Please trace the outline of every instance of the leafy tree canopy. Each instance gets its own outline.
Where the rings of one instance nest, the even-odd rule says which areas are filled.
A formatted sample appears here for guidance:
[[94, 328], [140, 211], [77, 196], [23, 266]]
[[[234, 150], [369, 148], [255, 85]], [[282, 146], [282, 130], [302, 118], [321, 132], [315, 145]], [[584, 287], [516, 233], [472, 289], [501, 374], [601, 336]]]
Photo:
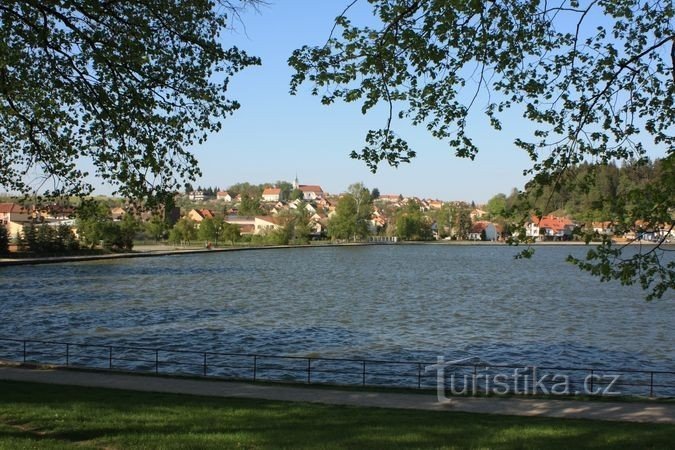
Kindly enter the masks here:
[[187, 150], [190, 145], [202, 142], [221, 126], [221, 120], [238, 108], [238, 103], [224, 95], [231, 76], [248, 66], [259, 64], [259, 60], [236, 48], [224, 48], [219, 37], [239, 9], [255, 0], [146, 1], [50, 0], [0, 1], [0, 187], [25, 194], [36, 190], [46, 194], [86, 194], [93, 190], [86, 177], [86, 167], [93, 165], [96, 174], [116, 188], [117, 193], [128, 197], [153, 200], [179, 188], [182, 179], [194, 180], [200, 173], [194, 156]]
[[436, 138], [445, 139], [458, 156], [473, 158], [479, 150], [466, 129], [470, 113], [479, 106], [494, 129], [501, 129], [503, 113], [514, 107], [536, 126], [533, 136], [519, 138], [515, 144], [527, 151], [534, 163], [529, 172], [542, 178], [590, 156], [607, 161], [615, 158], [642, 157], [646, 145], [661, 144], [673, 151], [675, 118], [675, 73], [670, 52], [675, 45], [674, 10], [671, 0], [563, 0], [554, 3], [537, 0], [463, 1], [431, 0], [369, 0], [379, 26], [354, 26], [348, 17], [349, 7], [336, 20], [334, 29], [326, 45], [297, 49], [288, 61], [295, 70], [290, 89], [294, 94], [304, 81], [313, 84], [312, 92], [328, 105], [338, 100], [361, 103], [364, 114], [382, 101], [390, 107], [383, 129], [369, 131], [364, 149], [351, 155], [364, 161], [374, 171], [382, 160], [394, 165], [409, 161], [416, 154], [406, 141], [393, 131], [392, 119], [397, 116], [426, 127]]
[[349, 186], [348, 192], [341, 196], [336, 206], [335, 214], [330, 220], [328, 224], [328, 234], [335, 239], [356, 239], [368, 236], [369, 230], [368, 219], [369, 221], [372, 211], [372, 200], [370, 192], [362, 183], [356, 183]]

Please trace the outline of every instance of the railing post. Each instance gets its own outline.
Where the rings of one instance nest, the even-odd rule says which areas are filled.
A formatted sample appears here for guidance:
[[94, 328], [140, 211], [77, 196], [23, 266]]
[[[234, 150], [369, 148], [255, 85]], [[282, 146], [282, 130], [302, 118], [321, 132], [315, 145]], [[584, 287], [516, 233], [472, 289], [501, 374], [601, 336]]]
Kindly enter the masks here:
[[109, 346], [109, 369], [112, 369], [112, 361], [113, 347], [111, 346]]
[[594, 391], [594, 371], [592, 368], [590, 372], [591, 379], [590, 390], [592, 394]]
[[24, 338], [23, 343], [23, 361], [25, 364], [26, 360], [26, 341]]
[[155, 373], [158, 374], [159, 368], [159, 351], [157, 348], [155, 351]]
[[307, 384], [311, 384], [311, 358], [308, 358], [307, 363]]
[[254, 355], [254, 359], [253, 376], [253, 382], [255, 382], [257, 377], [257, 355]]
[[362, 386], [365, 386], [366, 384], [366, 362], [364, 359], [362, 362]]
[[66, 345], [66, 365], [68, 368], [69, 364], [69, 348], [70, 344], [68, 342]]
[[208, 353], [204, 352], [203, 357], [203, 376], [207, 377], [207, 354]]
[[418, 382], [418, 389], [422, 388], [421, 387], [421, 363], [418, 363]]
[[650, 373], [650, 397], [653, 397], [653, 393], [654, 377], [654, 373], [652, 370]]
[[473, 366], [473, 368], [472, 389], [472, 393], [475, 397], [476, 393], [477, 375], [477, 367], [475, 363]]

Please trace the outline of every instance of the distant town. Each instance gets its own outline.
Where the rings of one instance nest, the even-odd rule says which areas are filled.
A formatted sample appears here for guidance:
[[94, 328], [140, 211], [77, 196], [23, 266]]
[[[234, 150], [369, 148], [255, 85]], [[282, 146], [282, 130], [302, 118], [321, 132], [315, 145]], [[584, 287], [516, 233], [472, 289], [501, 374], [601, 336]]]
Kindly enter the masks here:
[[341, 194], [329, 194], [318, 184], [301, 184], [297, 178], [292, 182], [282, 181], [257, 185], [238, 183], [226, 189], [187, 186], [183, 192], [176, 193], [172, 202], [159, 209], [145, 210], [121, 198], [97, 197], [85, 201], [75, 200], [43, 205], [8, 200], [0, 204], [0, 252], [7, 254], [55, 254], [98, 249], [117, 251], [132, 250], [135, 241], [162, 242], [176, 246], [195, 245], [213, 246], [242, 243], [265, 244], [305, 244], [312, 240], [361, 241], [376, 238], [392, 241], [424, 241], [439, 240], [503, 242], [515, 238], [525, 241], [567, 241], [584, 239], [584, 235], [593, 239], [652, 240], [675, 238], [671, 227], [636, 223], [630, 228], [611, 220], [580, 220], [561, 211], [544, 214], [519, 211], [520, 219], [515, 213], [524, 195], [515, 191], [510, 195], [498, 194], [485, 204], [412, 197], [394, 193], [380, 193], [377, 188], [369, 189], [358, 182]]

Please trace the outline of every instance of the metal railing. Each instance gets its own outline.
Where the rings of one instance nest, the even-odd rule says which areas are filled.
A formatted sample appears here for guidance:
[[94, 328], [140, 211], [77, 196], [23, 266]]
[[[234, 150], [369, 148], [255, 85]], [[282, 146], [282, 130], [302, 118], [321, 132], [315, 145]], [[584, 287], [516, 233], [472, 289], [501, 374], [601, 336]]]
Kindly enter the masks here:
[[[425, 389], [438, 388], [438, 372], [433, 367], [439, 362], [404, 361], [288, 356], [247, 353], [233, 353], [133, 346], [89, 344], [41, 340], [0, 338], [0, 358], [8, 361], [91, 369], [100, 369], [172, 375], [192, 376], [251, 381], [275, 381], [314, 384]], [[566, 380], [567, 394], [602, 395], [611, 389], [609, 393], [655, 397], [675, 397], [675, 371], [653, 370], [566, 367], [476, 363], [455, 364], [444, 368], [444, 388], [450, 387], [450, 393], [457, 394], [513, 393], [536, 394], [561, 394], [562, 380]], [[460, 380], [462, 389], [456, 389], [455, 382]], [[495, 391], [495, 383], [499, 384], [501, 391]]]

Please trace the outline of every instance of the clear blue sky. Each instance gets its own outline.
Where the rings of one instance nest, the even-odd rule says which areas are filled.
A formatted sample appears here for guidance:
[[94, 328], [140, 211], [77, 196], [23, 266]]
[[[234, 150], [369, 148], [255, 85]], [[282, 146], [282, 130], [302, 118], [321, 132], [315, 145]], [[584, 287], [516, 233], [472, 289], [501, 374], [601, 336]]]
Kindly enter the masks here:
[[310, 95], [307, 84], [296, 97], [289, 95], [289, 83], [292, 72], [286, 63], [293, 50], [305, 44], [312, 45], [322, 44], [329, 35], [334, 19], [348, 3], [344, 0], [293, 0], [279, 1], [262, 8], [259, 13], [251, 11], [243, 16], [245, 30], [238, 24], [236, 32], [225, 33], [223, 39], [226, 44], [235, 45], [262, 59], [262, 66], [249, 68], [233, 77], [228, 94], [242, 104], [241, 108], [224, 121], [222, 132], [211, 136], [207, 143], [194, 149], [204, 176], [195, 184], [224, 187], [243, 181], [258, 183], [280, 180], [292, 181], [296, 174], [302, 184], [320, 184], [326, 192], [335, 193], [343, 192], [349, 184], [360, 181], [370, 188], [377, 187], [381, 192], [453, 200], [484, 202], [498, 192], [508, 193], [512, 187], [522, 187], [526, 180], [521, 171], [528, 167], [528, 158], [513, 145], [514, 130], [497, 134], [486, 129], [479, 129], [481, 152], [475, 161], [456, 158], [447, 144], [434, 139], [422, 128], [414, 128], [402, 122], [395, 123], [396, 130], [411, 143], [418, 155], [411, 164], [402, 165], [397, 169], [383, 164], [376, 174], [371, 174], [363, 162], [350, 159], [349, 153], [362, 147], [367, 130], [384, 126], [385, 115], [376, 111], [364, 116], [358, 104], [335, 104], [329, 107], [321, 105], [319, 99]]

